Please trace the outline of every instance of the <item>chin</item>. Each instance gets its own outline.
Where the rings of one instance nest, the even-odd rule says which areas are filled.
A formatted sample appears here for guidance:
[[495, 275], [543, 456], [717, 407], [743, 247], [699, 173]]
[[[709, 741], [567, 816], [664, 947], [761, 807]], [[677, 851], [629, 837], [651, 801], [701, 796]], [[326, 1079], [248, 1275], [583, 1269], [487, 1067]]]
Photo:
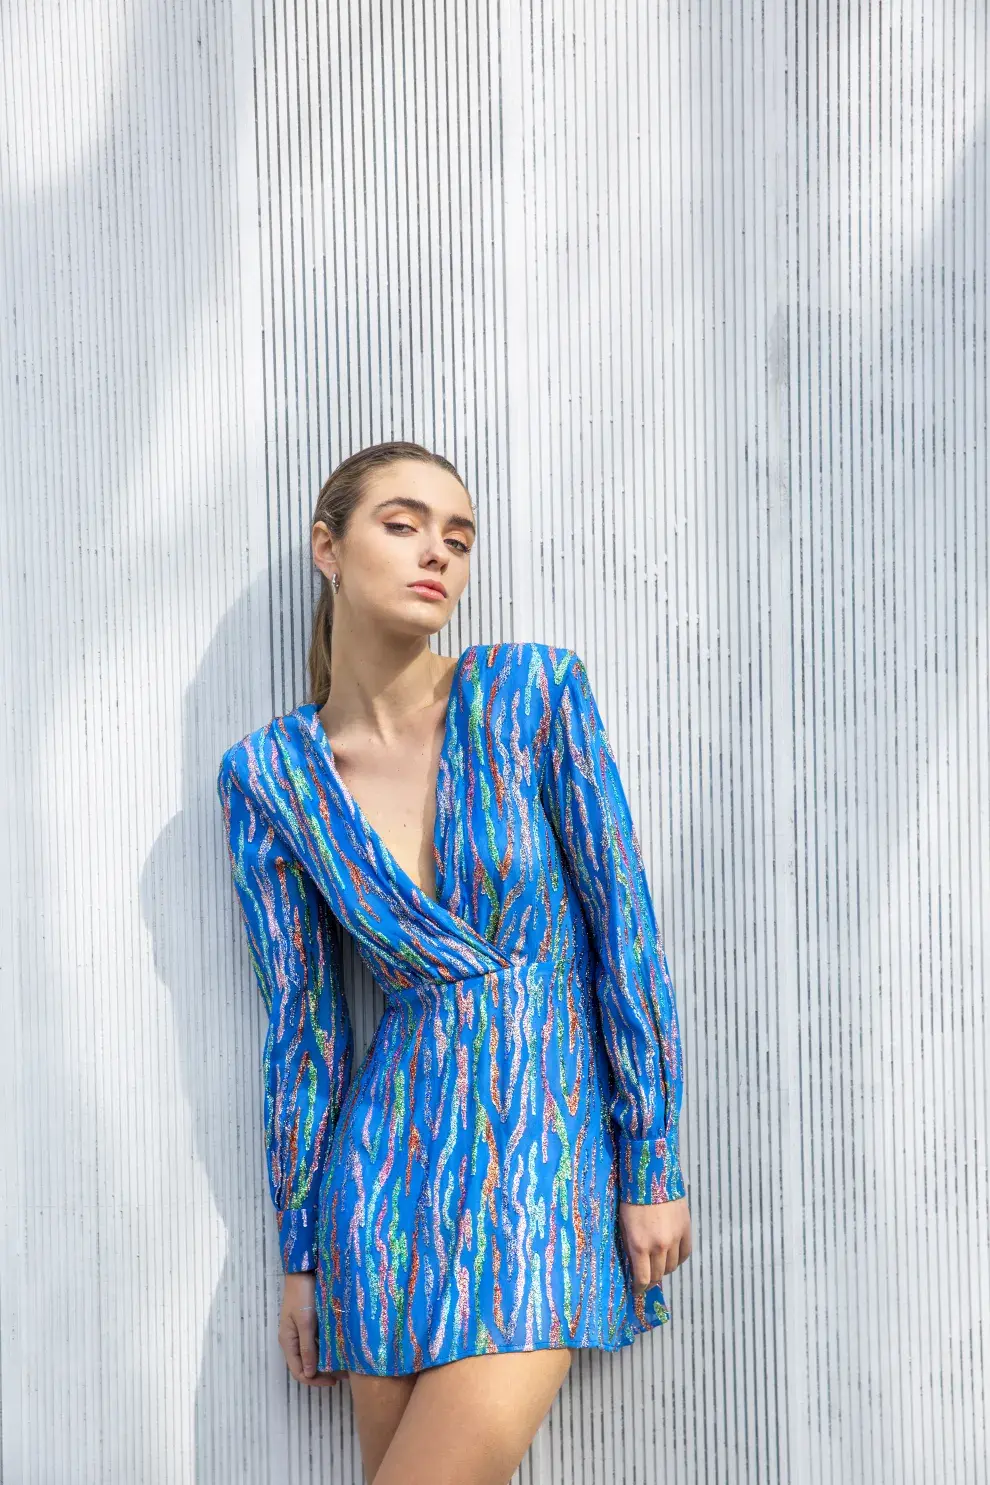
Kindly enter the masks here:
[[446, 606], [437, 605], [436, 611], [419, 616], [419, 622], [410, 624], [407, 614], [397, 619], [393, 627], [406, 638], [415, 636], [429, 638], [441, 632], [446, 626], [449, 621], [449, 614], [446, 610]]

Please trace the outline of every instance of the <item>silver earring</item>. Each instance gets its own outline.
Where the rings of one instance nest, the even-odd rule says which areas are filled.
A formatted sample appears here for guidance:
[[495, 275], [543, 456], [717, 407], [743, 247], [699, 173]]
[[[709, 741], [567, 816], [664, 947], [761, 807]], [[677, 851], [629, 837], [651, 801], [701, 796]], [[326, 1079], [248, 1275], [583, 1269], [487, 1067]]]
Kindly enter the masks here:
[[331, 585], [335, 596], [339, 593], [340, 585], [340, 580], [338, 572], [334, 572], [331, 577]]

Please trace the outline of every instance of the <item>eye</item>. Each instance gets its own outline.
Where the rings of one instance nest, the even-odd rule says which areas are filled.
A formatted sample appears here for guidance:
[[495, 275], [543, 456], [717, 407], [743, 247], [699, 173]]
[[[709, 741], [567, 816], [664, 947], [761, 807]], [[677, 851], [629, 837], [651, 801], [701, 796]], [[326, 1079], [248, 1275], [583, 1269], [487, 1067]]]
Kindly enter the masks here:
[[[401, 522], [387, 521], [382, 523], [386, 530], [403, 532], [416, 530], [413, 526], [407, 523]], [[467, 555], [471, 548], [465, 543], [458, 539], [452, 538], [448, 540], [448, 544], [452, 544], [460, 554]]]

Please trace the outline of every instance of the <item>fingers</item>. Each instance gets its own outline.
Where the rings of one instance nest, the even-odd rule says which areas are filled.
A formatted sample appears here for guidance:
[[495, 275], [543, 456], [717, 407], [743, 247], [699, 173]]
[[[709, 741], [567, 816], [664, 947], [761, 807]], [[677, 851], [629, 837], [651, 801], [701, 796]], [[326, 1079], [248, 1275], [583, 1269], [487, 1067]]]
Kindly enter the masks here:
[[622, 1233], [631, 1272], [630, 1279], [633, 1292], [640, 1296], [649, 1288], [658, 1285], [678, 1267], [691, 1254], [691, 1233], [683, 1198], [673, 1202], [652, 1204], [620, 1203], [619, 1210]]
[[299, 1381], [305, 1381], [302, 1365], [299, 1337], [295, 1321], [290, 1314], [284, 1314], [279, 1328], [278, 1339], [290, 1371], [294, 1378]]
[[322, 1387], [335, 1386], [341, 1374], [334, 1372], [318, 1373], [318, 1334], [315, 1307], [304, 1306], [283, 1312], [279, 1333], [279, 1341], [290, 1372], [297, 1381], [305, 1385]]
[[638, 1294], [644, 1293], [646, 1289], [660, 1284], [665, 1276], [673, 1272], [681, 1261], [676, 1243], [666, 1247], [659, 1247], [649, 1250], [642, 1250], [631, 1256], [634, 1292]]
[[664, 1248], [656, 1249], [652, 1256], [652, 1263], [653, 1283], [658, 1284], [678, 1267], [685, 1256], [679, 1243], [675, 1242]]
[[651, 1255], [648, 1250], [637, 1249], [630, 1253], [630, 1262], [632, 1274], [634, 1293], [643, 1294], [652, 1282], [652, 1266]]
[[688, 1257], [691, 1251], [689, 1239], [683, 1239], [679, 1242], [673, 1242], [667, 1246], [654, 1249], [650, 1255], [651, 1281], [654, 1285], [660, 1284], [663, 1278], [673, 1273]]
[[299, 1312], [296, 1318], [302, 1366], [306, 1381], [316, 1376], [318, 1367], [317, 1329], [315, 1307], [308, 1307], [303, 1311]]

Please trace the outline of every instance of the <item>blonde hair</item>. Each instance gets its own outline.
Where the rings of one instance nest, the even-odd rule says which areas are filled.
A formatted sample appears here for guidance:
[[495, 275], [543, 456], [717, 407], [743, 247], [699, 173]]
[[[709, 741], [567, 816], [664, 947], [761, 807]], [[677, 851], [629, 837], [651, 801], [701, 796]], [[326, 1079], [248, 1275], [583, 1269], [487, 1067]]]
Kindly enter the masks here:
[[[338, 464], [321, 488], [311, 522], [311, 527], [318, 521], [324, 522], [335, 539], [343, 537], [354, 511], [365, 493], [366, 479], [369, 474], [399, 460], [411, 459], [435, 464], [464, 483], [454, 465], [444, 457], [416, 443], [400, 441], [393, 441], [370, 446], [356, 452]], [[333, 615], [333, 590], [325, 576], [321, 574], [321, 588], [315, 611], [307, 663], [310, 702], [322, 707], [328, 698], [331, 681], [331, 646]]]

